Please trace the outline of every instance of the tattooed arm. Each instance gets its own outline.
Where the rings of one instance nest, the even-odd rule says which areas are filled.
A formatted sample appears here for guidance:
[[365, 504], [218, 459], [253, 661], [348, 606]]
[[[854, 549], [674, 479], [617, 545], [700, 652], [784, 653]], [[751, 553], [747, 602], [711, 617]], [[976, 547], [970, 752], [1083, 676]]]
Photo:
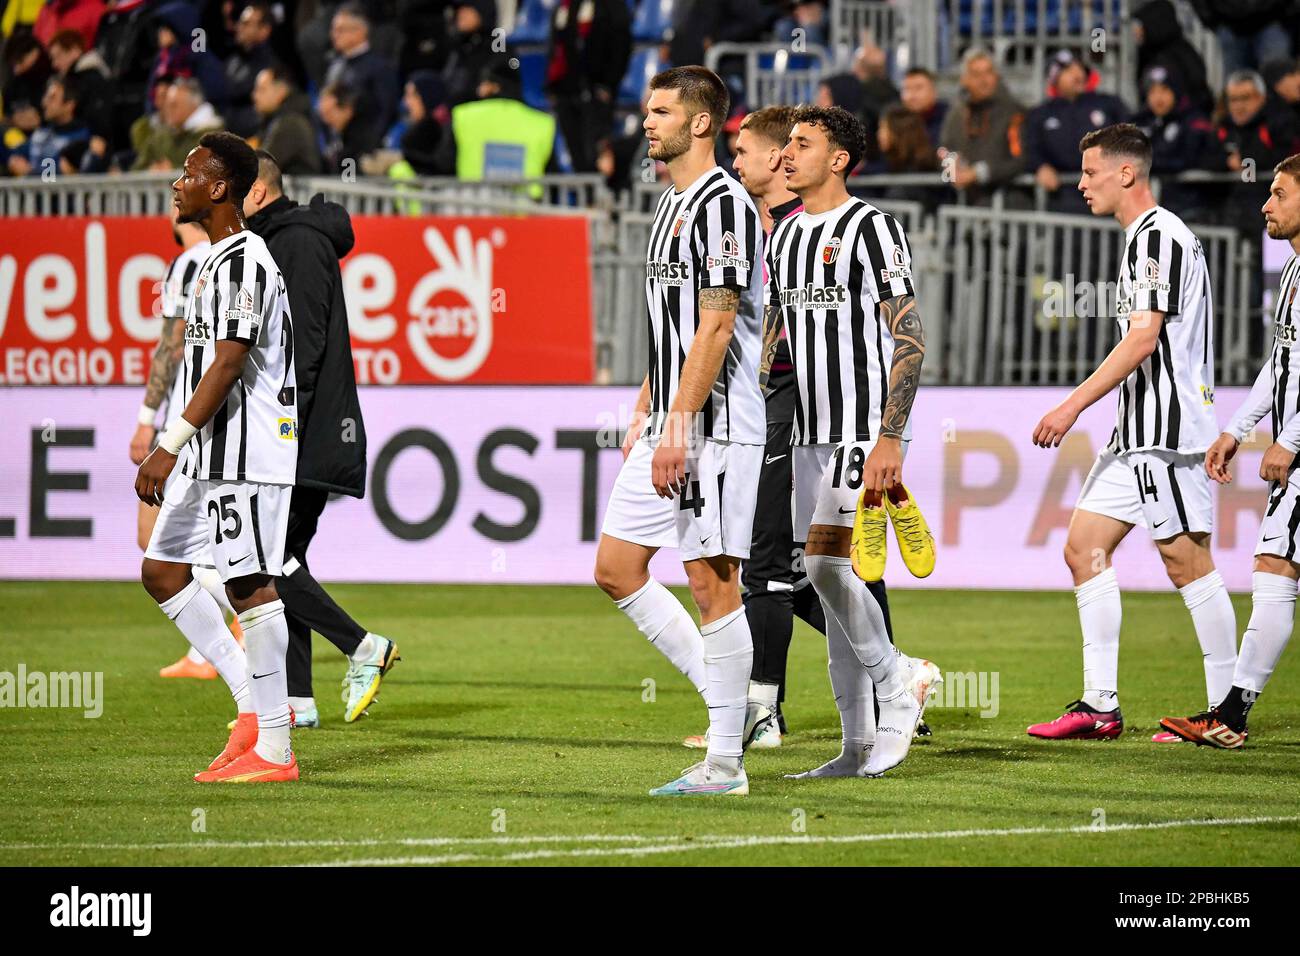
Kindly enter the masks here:
[[[184, 321], [180, 316], [164, 317], [161, 338], [152, 358], [143, 408], [158, 410], [172, 384], [183, 353], [184, 333]], [[131, 443], [130, 454], [133, 463], [140, 464], [148, 454], [154, 437], [154, 426], [140, 421]]]
[[759, 369], [759, 386], [766, 392], [771, 369], [776, 353], [783, 321], [782, 309], [778, 306], [767, 305], [764, 312], [761, 357]]
[[684, 471], [685, 450], [689, 435], [689, 426], [708, 400], [726, 355], [734, 330], [736, 312], [739, 301], [739, 290], [729, 287], [701, 288], [698, 294], [698, 325], [681, 371], [677, 391], [664, 426], [661, 439], [652, 462], [652, 482], [661, 497], [671, 497], [680, 489]]
[[880, 434], [864, 466], [864, 487], [880, 492], [902, 481], [902, 462], [901, 441], [911, 412], [919, 382], [925, 350], [922, 322], [912, 293], [884, 300], [880, 306], [881, 318], [888, 326], [895, 341], [886, 400], [882, 415]]

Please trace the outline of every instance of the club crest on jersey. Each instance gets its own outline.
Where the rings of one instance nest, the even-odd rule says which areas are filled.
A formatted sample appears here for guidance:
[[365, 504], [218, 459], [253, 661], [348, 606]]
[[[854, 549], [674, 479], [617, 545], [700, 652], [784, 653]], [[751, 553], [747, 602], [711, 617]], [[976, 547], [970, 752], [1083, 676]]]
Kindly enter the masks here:
[[911, 274], [909, 265], [901, 247], [895, 246], [892, 252], [893, 268], [880, 270], [881, 283], [886, 284], [895, 279], [910, 279]]
[[683, 211], [678, 217], [674, 223], [672, 231], [672, 234], [675, 238], [679, 236], [680, 232], [686, 221], [687, 217], [687, 212]]
[[833, 237], [822, 247], [822, 260], [824, 264], [830, 265], [835, 263], [839, 255], [841, 247], [842, 241], [840, 237]]
[[294, 441], [298, 439], [298, 432], [296, 420], [291, 418], [279, 418], [277, 424], [277, 434], [280, 439]]

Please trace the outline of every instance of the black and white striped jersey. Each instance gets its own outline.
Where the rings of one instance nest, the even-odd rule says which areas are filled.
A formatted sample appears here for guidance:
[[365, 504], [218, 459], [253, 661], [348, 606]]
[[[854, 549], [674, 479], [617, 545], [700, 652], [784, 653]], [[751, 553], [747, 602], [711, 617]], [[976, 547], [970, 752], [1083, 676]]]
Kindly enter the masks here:
[[1282, 270], [1279, 293], [1274, 305], [1273, 327], [1274, 338], [1269, 359], [1262, 368], [1248, 397], [1225, 430], [1242, 442], [1265, 415], [1270, 415], [1272, 439], [1295, 451], [1300, 451], [1300, 344], [1297, 340], [1300, 330], [1300, 257], [1293, 254]]
[[187, 301], [182, 407], [187, 406], [200, 381], [215, 359], [217, 340], [236, 340], [251, 347], [241, 376], [213, 417], [186, 445], [180, 462], [186, 475], [200, 480], [293, 484], [296, 476], [297, 442], [296, 390], [291, 316], [283, 278], [263, 239], [246, 229], [211, 246]]
[[[164, 279], [160, 299], [161, 313], [164, 318], [184, 321], [188, 297], [211, 245], [206, 239], [183, 251], [173, 260]], [[182, 373], [182, 363], [178, 363], [165, 401], [166, 407], [164, 428], [171, 425], [184, 411], [184, 377]]]
[[741, 185], [716, 166], [679, 193], [670, 187], [660, 198], [652, 226], [646, 260], [646, 292], [648, 308], [650, 412], [643, 434], [656, 437], [676, 395], [683, 366], [699, 325], [698, 292], [711, 287], [733, 287], [740, 293], [732, 338], [718, 376], [697, 420], [698, 436], [723, 441], [764, 444], [766, 436], [765, 404], [757, 381], [760, 356], [763, 229], [755, 206]]
[[877, 438], [886, 399], [894, 345], [891, 331], [880, 317], [879, 304], [894, 297], [913, 293], [910, 246], [897, 220], [867, 202], [853, 197], [834, 209], [814, 215], [805, 210], [776, 224], [768, 246], [766, 303], [781, 308], [797, 382], [793, 445], [865, 441]]
[[1176, 214], [1157, 206], [1141, 214], [1126, 230], [1126, 242], [1117, 285], [1117, 318], [1122, 334], [1128, 334], [1131, 313], [1151, 311], [1164, 313], [1156, 349], [1120, 384], [1116, 426], [1108, 447], [1116, 454], [1156, 449], [1190, 453], [1205, 451], [1219, 434], [1214, 412], [1213, 295], [1200, 242]]

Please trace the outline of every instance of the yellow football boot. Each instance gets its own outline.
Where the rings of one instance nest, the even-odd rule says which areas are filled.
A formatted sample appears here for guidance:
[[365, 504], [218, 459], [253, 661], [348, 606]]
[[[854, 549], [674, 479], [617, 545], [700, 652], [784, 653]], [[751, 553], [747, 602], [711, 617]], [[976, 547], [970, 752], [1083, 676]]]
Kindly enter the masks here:
[[859, 499], [852, 530], [850, 556], [853, 570], [862, 581], [873, 582], [881, 580], [884, 574], [887, 554], [886, 539], [889, 520], [880, 496], [877, 492], [865, 490]]
[[894, 527], [902, 559], [908, 570], [917, 578], [925, 578], [933, 572], [936, 560], [936, 554], [933, 536], [914, 498], [900, 482], [889, 490], [885, 498], [885, 508]]

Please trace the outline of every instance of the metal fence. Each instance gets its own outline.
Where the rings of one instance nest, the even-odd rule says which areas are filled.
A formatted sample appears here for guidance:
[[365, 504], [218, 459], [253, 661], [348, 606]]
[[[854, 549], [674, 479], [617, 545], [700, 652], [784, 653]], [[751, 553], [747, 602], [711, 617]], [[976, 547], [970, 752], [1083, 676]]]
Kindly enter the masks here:
[[[943, 204], [928, 214], [929, 202], [875, 197], [870, 201], [897, 217], [908, 236], [929, 345], [925, 379], [959, 384], [1074, 383], [1088, 375], [1116, 340], [1113, 304], [1100, 297], [1112, 292], [1122, 247], [1122, 231], [1109, 219]], [[643, 270], [654, 206], [664, 184], [640, 183], [619, 208], [599, 177], [555, 177], [521, 182], [466, 184], [448, 180], [423, 180], [400, 184], [381, 179], [346, 184], [330, 177], [297, 177], [285, 182], [288, 193], [302, 200], [319, 191], [357, 215], [579, 215], [589, 222], [594, 343], [598, 383], [635, 383], [643, 378], [647, 352]], [[38, 180], [0, 180], [0, 232], [8, 241], [20, 231], [13, 219], [55, 213], [82, 215], [159, 215], [167, 213], [171, 178], [167, 173], [125, 176], [64, 177], [49, 183]], [[1262, 322], [1262, 303], [1250, 301], [1254, 250], [1228, 227], [1195, 226], [1207, 256], [1215, 303], [1217, 380], [1224, 384], [1249, 384], [1256, 369], [1248, 348], [1251, 322]], [[849, 182], [854, 193], [899, 184], [888, 177], [856, 177]]]
[[706, 52], [705, 66], [719, 73], [726, 71], [730, 62], [743, 64], [745, 83], [745, 103], [752, 109], [763, 105], [810, 103], [814, 101], [820, 81], [832, 71], [831, 53], [821, 47], [794, 42], [762, 44], [724, 42], [712, 44]]

